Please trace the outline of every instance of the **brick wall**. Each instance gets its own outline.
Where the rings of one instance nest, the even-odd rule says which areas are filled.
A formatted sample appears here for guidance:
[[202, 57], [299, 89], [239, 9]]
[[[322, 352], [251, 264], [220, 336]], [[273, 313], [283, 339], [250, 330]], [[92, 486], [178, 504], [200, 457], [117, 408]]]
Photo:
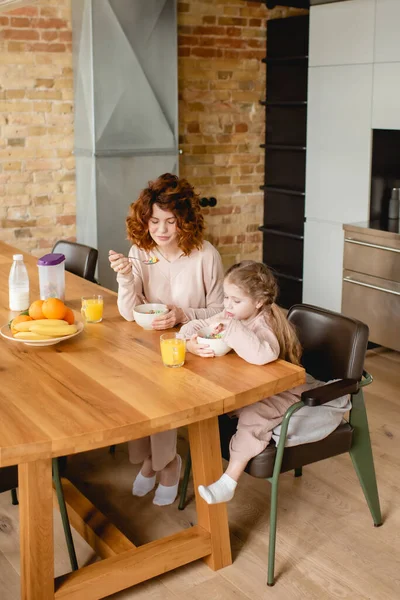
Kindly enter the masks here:
[[[263, 201], [259, 186], [263, 183], [264, 155], [259, 146], [264, 136], [264, 111], [258, 101], [265, 96], [265, 66], [260, 62], [265, 53], [265, 19], [300, 14], [301, 10], [280, 8], [269, 11], [262, 4], [240, 0], [183, 0], [178, 3], [179, 37], [180, 142], [184, 153], [180, 162], [180, 174], [193, 182], [202, 195], [218, 198], [217, 208], [206, 209], [209, 239], [220, 249], [226, 267], [242, 257], [261, 258], [261, 237], [257, 229], [262, 221]], [[73, 154], [73, 93], [70, 0], [41, 0], [35, 4], [0, 15], [0, 239], [37, 255], [45, 254], [59, 238], [75, 239], [75, 175]]]
[[73, 141], [73, 92], [71, 34], [71, 15], [70, 0], [42, 0], [36, 4], [0, 14], [0, 239], [37, 255], [43, 255], [58, 238], [72, 238], [75, 234], [75, 182], [74, 159], [72, 155]]
[[264, 152], [259, 146], [264, 142], [265, 110], [258, 102], [265, 97], [265, 66], [260, 60], [265, 56], [266, 32], [266, 20], [307, 13], [298, 9], [280, 8], [269, 10], [263, 4], [241, 0], [183, 0], [178, 4], [179, 16], [179, 48], [180, 130], [182, 154], [179, 172], [197, 186], [205, 197], [216, 196], [218, 203], [215, 208], [207, 209], [208, 237], [220, 250], [226, 267], [243, 258], [262, 259], [261, 234], [257, 230], [263, 219], [263, 197], [259, 188], [264, 178]]

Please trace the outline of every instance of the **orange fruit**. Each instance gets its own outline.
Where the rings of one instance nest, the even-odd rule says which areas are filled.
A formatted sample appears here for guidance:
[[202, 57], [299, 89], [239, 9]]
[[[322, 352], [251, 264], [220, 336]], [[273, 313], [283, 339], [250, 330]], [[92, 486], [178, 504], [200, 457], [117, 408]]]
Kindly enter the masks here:
[[69, 308], [67, 308], [66, 312], [63, 318], [66, 321], [71, 325], [75, 323], [75, 317], [73, 311]]
[[30, 316], [26, 315], [19, 315], [12, 320], [10, 324], [10, 327], [13, 334], [17, 332], [16, 331], [13, 326], [17, 324], [22, 322], [31, 321], [32, 319]]
[[36, 300], [30, 305], [29, 310], [29, 316], [34, 320], [45, 319], [44, 315], [42, 311], [42, 307], [44, 302], [43, 300]]
[[57, 298], [49, 298], [43, 302], [42, 309], [43, 316], [48, 319], [59, 319], [63, 320], [67, 310], [67, 308], [63, 302]]

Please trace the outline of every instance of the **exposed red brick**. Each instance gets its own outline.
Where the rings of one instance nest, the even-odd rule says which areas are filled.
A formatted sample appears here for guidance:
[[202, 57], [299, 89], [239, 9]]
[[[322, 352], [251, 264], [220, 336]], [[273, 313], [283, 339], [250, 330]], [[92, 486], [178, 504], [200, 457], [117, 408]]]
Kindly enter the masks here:
[[199, 38], [194, 36], [182, 35], [180, 35], [179, 38], [178, 42], [179, 46], [195, 46], [199, 44]]
[[223, 52], [221, 49], [217, 48], [208, 48], [196, 47], [191, 50], [191, 54], [194, 56], [206, 58], [219, 58], [223, 56]]
[[28, 40], [26, 41], [35, 40], [39, 40], [39, 34], [37, 31], [29, 29], [4, 29], [2, 32], [3, 39], [18, 40]]
[[179, 47], [178, 50], [178, 57], [189, 57], [191, 53], [191, 49], [188, 47]]
[[59, 38], [61, 42], [71, 42], [72, 40], [72, 31], [61, 31], [59, 34]]
[[221, 25], [230, 26], [228, 25], [237, 26], [246, 26], [247, 24], [247, 19], [238, 17], [218, 17], [218, 24]]
[[48, 31], [47, 30], [41, 32], [41, 39], [47, 41], [51, 42], [59, 39], [59, 32], [57, 31], [52, 30]]
[[200, 127], [198, 122], [191, 122], [193, 123], [188, 123], [187, 127], [187, 131], [190, 133], [199, 133], [200, 131]]
[[240, 37], [241, 33], [241, 29], [238, 27], [227, 27], [226, 31], [226, 35], [233, 37]]
[[190, 5], [186, 3], [178, 3], [178, 12], [181, 13], [186, 13], [190, 12]]
[[203, 26], [197, 26], [192, 28], [192, 33], [196, 35], [205, 35], [214, 36], [225, 35], [226, 31], [227, 30], [223, 27], [215, 27], [211, 26], [207, 27]]
[[76, 223], [76, 219], [75, 215], [64, 215], [57, 217], [56, 222], [61, 225], [73, 225]]
[[23, 18], [13, 17], [10, 19], [10, 23], [11, 27], [21, 28], [25, 28], [30, 26], [31, 22], [29, 18]]
[[33, 17], [38, 15], [39, 10], [38, 7], [32, 6], [27, 6], [16, 9], [10, 11], [9, 15], [17, 15]]
[[55, 18], [39, 18], [37, 19], [32, 19], [32, 26], [36, 28], [43, 29], [68, 29], [68, 24], [66, 20]]

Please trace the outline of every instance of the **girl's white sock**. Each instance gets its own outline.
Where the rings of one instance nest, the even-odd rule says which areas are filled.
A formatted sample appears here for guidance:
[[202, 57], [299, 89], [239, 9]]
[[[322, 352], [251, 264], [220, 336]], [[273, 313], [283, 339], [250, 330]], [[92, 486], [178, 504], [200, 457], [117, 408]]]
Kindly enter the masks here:
[[224, 473], [219, 480], [208, 486], [199, 486], [198, 489], [200, 496], [209, 504], [215, 504], [229, 501], [233, 498], [237, 484], [237, 482], [228, 475]]
[[155, 486], [156, 480], [156, 474], [152, 477], [146, 477], [142, 475], [141, 471], [140, 471], [133, 482], [132, 493], [135, 496], [142, 497], [151, 491], [152, 491]]

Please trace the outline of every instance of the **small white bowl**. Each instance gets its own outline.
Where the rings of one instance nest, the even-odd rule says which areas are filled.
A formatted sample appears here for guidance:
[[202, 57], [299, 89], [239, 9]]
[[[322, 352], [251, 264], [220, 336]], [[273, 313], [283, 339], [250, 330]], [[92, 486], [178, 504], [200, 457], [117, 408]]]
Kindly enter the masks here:
[[206, 328], [202, 329], [197, 332], [198, 338], [198, 342], [202, 344], [208, 344], [214, 351], [215, 356], [222, 356], [228, 353], [231, 349], [225, 342], [223, 338], [212, 339], [204, 337], [212, 333], [213, 329], [211, 326]]
[[[152, 324], [154, 319], [158, 316], [167, 312], [168, 312], [168, 307], [163, 304], [150, 303], [136, 306], [133, 311], [135, 321], [139, 325], [146, 330], [152, 330]], [[150, 313], [150, 311], [158, 311], [154, 313]]]

